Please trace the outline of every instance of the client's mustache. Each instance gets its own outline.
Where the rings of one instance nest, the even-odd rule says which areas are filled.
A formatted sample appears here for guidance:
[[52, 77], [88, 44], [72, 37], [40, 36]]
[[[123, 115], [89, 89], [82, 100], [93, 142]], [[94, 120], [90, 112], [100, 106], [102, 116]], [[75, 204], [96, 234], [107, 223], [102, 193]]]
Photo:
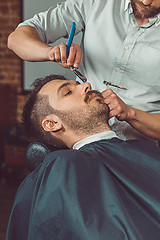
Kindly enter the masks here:
[[84, 102], [88, 103], [89, 97], [94, 93], [102, 99], [104, 99], [102, 95], [99, 91], [95, 90], [90, 90], [92, 91], [88, 91], [86, 94], [85, 99], [84, 97]]

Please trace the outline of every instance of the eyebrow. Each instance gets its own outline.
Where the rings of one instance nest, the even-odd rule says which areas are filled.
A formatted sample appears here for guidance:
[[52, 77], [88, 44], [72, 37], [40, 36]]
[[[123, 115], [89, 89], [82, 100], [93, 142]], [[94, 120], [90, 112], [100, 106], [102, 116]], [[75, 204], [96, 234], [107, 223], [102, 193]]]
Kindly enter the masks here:
[[[69, 82], [67, 82], [63, 84], [58, 88], [57, 93], [58, 95], [60, 91], [65, 87], [69, 85], [71, 85], [71, 83]], [[76, 83], [76, 85], [79, 85], [80, 84], [77, 80]]]

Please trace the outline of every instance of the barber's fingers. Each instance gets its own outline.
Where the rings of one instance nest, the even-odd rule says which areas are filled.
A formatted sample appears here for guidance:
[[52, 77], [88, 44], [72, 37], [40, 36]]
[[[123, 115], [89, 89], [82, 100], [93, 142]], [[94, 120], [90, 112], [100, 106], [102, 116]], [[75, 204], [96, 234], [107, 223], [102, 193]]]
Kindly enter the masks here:
[[54, 61], [59, 62], [61, 58], [60, 50], [59, 46], [55, 46], [54, 48], [53, 55], [52, 54], [53, 60], [51, 61]]
[[74, 44], [75, 50], [76, 50], [75, 53], [74, 61], [73, 66], [76, 68], [78, 68], [80, 64], [82, 56], [82, 52], [80, 46], [78, 44]]
[[60, 60], [56, 62], [62, 61], [61, 62], [63, 63], [61, 64], [66, 64], [67, 62], [66, 49], [66, 44], [65, 43], [61, 43], [59, 46], [60, 50], [60, 59], [57, 60]]
[[116, 102], [112, 104], [108, 104], [108, 105], [110, 109], [110, 111], [109, 118], [115, 117], [114, 116], [118, 117], [122, 116], [120, 115], [123, 114], [123, 110], [121, 106]]
[[113, 108], [115, 108], [118, 104], [120, 99], [119, 98], [113, 91], [114, 90], [108, 89], [104, 91], [103, 90], [102, 95], [103, 96], [105, 103], [108, 103], [106, 104], [110, 105], [110, 109]]
[[76, 54], [76, 46], [75, 48], [74, 44], [72, 44], [69, 50], [68, 58], [67, 59], [67, 64], [69, 68], [71, 66], [74, 65], [75, 58]]
[[63, 44], [60, 44], [56, 46], [50, 48], [48, 54], [48, 60], [56, 62], [60, 65], [65, 68], [69, 68], [67, 64], [66, 48], [66, 44], [62, 43]]
[[112, 89], [109, 88], [107, 89], [102, 92], [102, 96], [107, 99], [110, 97], [114, 98], [116, 95]]
[[110, 113], [109, 118], [111, 118], [115, 116], [116, 117], [120, 120], [125, 120], [127, 118], [128, 112], [128, 105], [123, 102], [113, 91], [114, 90], [108, 89], [104, 91], [103, 90], [102, 94], [104, 98], [105, 103], [107, 103], [110, 109]]
[[69, 50], [69, 52], [67, 60], [67, 64], [70, 68], [70, 66], [75, 66], [73, 67], [78, 68], [81, 61], [82, 53], [80, 46], [77, 44], [72, 44]]
[[48, 55], [49, 60], [52, 61], [56, 62], [60, 65], [65, 68], [68, 68], [73, 65], [76, 68], [78, 68], [79, 65], [81, 60], [82, 54], [82, 52], [79, 45], [77, 44], [72, 44], [69, 50], [68, 58], [66, 55], [66, 44], [64, 43], [62, 43], [54, 47], [50, 48]]
[[115, 98], [110, 97], [112, 98], [108, 99], [110, 98], [106, 99], [105, 98], [105, 103], [107, 103], [108, 107], [109, 105], [110, 111], [109, 118], [111, 118], [115, 116], [119, 116], [123, 113], [123, 109], [121, 105], [117, 99]]
[[49, 54], [48, 52], [48, 57], [50, 61], [53, 61], [59, 63], [62, 67], [67, 68], [68, 68], [67, 62], [66, 49], [66, 44], [62, 43], [58, 45], [51, 48], [50, 49]]

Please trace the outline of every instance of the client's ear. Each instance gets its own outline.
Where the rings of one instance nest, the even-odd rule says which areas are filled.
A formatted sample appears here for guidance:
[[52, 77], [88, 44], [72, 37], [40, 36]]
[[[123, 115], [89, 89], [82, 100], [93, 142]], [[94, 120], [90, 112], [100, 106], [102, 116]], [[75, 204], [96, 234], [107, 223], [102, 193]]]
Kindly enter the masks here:
[[47, 116], [43, 119], [42, 124], [43, 129], [46, 131], [51, 132], [55, 132], [61, 130], [63, 126], [62, 127], [62, 123], [60, 119], [56, 115], [52, 114], [52, 115]]

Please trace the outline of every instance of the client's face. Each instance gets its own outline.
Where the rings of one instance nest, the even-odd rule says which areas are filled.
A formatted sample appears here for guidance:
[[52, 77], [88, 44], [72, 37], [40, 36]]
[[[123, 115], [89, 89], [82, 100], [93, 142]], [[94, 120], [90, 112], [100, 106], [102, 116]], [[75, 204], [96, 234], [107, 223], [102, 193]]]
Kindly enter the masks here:
[[54, 110], [54, 114], [56, 114], [63, 122], [66, 125], [78, 133], [84, 132], [90, 133], [95, 132], [96, 127], [97, 129], [103, 124], [107, 125], [108, 119], [108, 106], [104, 102], [101, 93], [91, 89], [91, 84], [87, 83], [80, 84], [79, 82], [72, 80], [69, 81], [65, 80], [53, 80], [45, 85], [41, 90], [39, 94], [47, 94], [49, 98], [49, 102], [51, 106]]

